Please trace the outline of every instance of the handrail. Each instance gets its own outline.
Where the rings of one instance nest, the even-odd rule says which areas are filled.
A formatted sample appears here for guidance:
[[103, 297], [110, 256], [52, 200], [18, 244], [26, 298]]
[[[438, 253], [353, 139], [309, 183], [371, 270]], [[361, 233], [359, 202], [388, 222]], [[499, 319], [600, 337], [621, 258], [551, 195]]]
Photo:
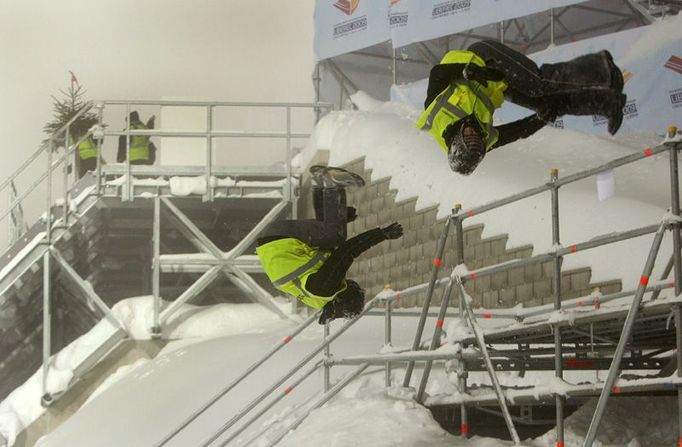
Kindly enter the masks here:
[[652, 148], [648, 148], [643, 151], [616, 159], [594, 168], [579, 172], [546, 184], [517, 193], [467, 210], [462, 210], [454, 215], [457, 218], [463, 220], [479, 215], [483, 213], [500, 207], [559, 187], [564, 185], [578, 181], [602, 172], [618, 167], [670, 150], [670, 149], [665, 143]]
[[269, 350], [220, 391], [185, 420], [155, 445], [158, 447], [164, 445], [173, 438], [216, 402], [224, 396], [245, 378], [258, 368], [282, 348], [289, 343], [301, 332], [311, 324], [319, 317], [317, 312], [301, 323], [292, 331]]
[[[10, 183], [22, 172], [43, 152], [50, 146], [46, 143], [42, 143], [37, 151], [33, 153], [30, 157], [5, 180], [0, 185], [0, 191], [4, 190], [7, 186]], [[53, 138], [66, 130], [74, 121], [92, 108], [94, 103], [88, 101], [68, 122], [52, 134], [51, 138]]]
[[207, 447], [216, 440], [226, 431], [247, 414], [268, 396], [305, 365], [353, 325], [378, 303], [378, 299], [375, 297], [365, 304], [363, 311], [352, 319], [344, 324], [341, 328], [314, 348], [296, 365], [285, 373], [257, 397], [239, 411], [207, 439], [202, 443], [202, 447]]

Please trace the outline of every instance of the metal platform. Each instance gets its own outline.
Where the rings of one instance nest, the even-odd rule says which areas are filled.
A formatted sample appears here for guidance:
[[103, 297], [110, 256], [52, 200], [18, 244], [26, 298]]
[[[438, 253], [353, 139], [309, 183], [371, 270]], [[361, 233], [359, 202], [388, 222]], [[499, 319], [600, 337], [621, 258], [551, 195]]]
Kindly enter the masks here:
[[[283, 314], [272, 302], [271, 287], [253, 255], [256, 234], [270, 221], [296, 215], [300, 176], [292, 167], [293, 140], [307, 138], [310, 133], [293, 130], [292, 110], [307, 110], [312, 117], [316, 111], [331, 109], [329, 104], [144, 101], [100, 101], [89, 103], [0, 186], [0, 191], [8, 191], [10, 205], [0, 216], [9, 222], [9, 246], [0, 261], [0, 400], [39, 369], [43, 368], [42, 403], [47, 406], [71, 388], [92, 366], [128, 335], [111, 310], [123, 298], [153, 294], [154, 306], [154, 334], [160, 336], [168, 319], [185, 303], [215, 303], [229, 300], [257, 302], [284, 318]], [[76, 180], [74, 166], [78, 143], [93, 136], [102, 154], [103, 140], [137, 135], [205, 141], [206, 162], [196, 166], [110, 164], [98, 163], [96, 170]], [[133, 108], [162, 108], [167, 107], [203, 109], [207, 116], [206, 129], [200, 132], [161, 129], [110, 131], [106, 119], [116, 119], [115, 113], [128, 115]], [[77, 338], [84, 335], [103, 319], [109, 320], [115, 330], [78, 365], [66, 390], [51, 390], [47, 386], [50, 358]], [[280, 164], [269, 159], [268, 166], [224, 166], [215, 163], [216, 140], [230, 138], [281, 141], [284, 158]], [[281, 130], [224, 131], [213, 114], [224, 108], [270, 108], [281, 111]], [[100, 122], [71, 146], [59, 149], [54, 141], [70, 141], [70, 124], [82, 114], [96, 110]], [[28, 228], [22, 219], [26, 203], [32, 204], [44, 190], [45, 213]], [[42, 173], [30, 179], [38, 163], [47, 163]], [[26, 189], [14, 187], [27, 182]]]

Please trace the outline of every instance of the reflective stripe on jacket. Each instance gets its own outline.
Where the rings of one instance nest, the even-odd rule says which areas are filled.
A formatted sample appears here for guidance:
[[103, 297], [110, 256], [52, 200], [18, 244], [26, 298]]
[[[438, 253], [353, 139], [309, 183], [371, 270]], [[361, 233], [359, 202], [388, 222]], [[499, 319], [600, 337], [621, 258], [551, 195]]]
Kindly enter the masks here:
[[[143, 160], [149, 160], [149, 137], [142, 135], [136, 135], [131, 137], [130, 148], [130, 161]], [[133, 123], [130, 128], [133, 130], [146, 130], [146, 126], [142, 123]]]
[[[483, 87], [479, 82], [462, 79], [452, 80], [448, 87], [436, 97], [420, 117], [416, 124], [418, 128], [428, 131], [447, 153], [448, 149], [442, 134], [450, 124], [468, 116], [474, 116], [484, 133], [484, 141], [486, 149], [490, 150], [497, 140], [498, 134], [493, 125], [493, 116], [494, 110], [500, 107], [504, 100], [504, 93], [508, 85], [504, 81], [498, 82], [488, 81], [488, 87]], [[470, 51], [452, 50], [443, 57], [441, 64], [462, 64], [473, 63], [481, 67], [485, 66], [485, 62], [478, 56]]]
[[309, 276], [318, 271], [322, 264], [329, 256], [331, 252], [324, 250], [317, 250], [295, 238], [285, 238], [272, 241], [257, 247], [256, 252], [260, 259], [266, 274], [275, 287], [279, 290], [297, 298], [307, 305], [316, 309], [322, 309], [326, 303], [330, 301], [340, 292], [346, 289], [345, 280], [343, 287], [333, 295], [328, 297], [318, 296], [306, 290], [306, 283]]
[[97, 155], [97, 145], [92, 137], [88, 137], [78, 145], [78, 149], [79, 155], [81, 160], [87, 160], [85, 159], [95, 158]]

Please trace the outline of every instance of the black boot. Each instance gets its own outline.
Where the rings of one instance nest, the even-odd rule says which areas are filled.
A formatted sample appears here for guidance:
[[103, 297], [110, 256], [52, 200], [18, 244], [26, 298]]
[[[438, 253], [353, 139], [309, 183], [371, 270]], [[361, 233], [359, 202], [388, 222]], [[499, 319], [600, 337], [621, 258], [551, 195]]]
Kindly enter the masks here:
[[582, 90], [587, 88], [597, 90], [614, 90], [618, 92], [622, 92], [624, 82], [621, 70], [616, 66], [611, 55], [607, 50], [596, 53], [583, 55], [566, 62], [551, 64], [543, 64], [540, 68], [541, 77], [556, 84], [557, 93], [568, 92], [575, 90]]
[[589, 115], [600, 115], [608, 118], [608, 130], [611, 135], [615, 134], [621, 126], [623, 118], [623, 109], [627, 99], [626, 95], [614, 90], [593, 90], [587, 89], [572, 94], [552, 95], [541, 98], [543, 103], [541, 108], [543, 112], [553, 112], [553, 116], [572, 115], [580, 116]]

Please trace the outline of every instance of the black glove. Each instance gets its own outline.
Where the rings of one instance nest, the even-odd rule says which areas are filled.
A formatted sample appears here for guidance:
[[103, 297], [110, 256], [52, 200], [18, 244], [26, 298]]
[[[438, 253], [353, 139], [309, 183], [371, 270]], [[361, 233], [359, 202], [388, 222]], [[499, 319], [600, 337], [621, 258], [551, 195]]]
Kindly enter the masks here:
[[346, 222], [352, 222], [356, 220], [357, 216], [357, 211], [355, 207], [347, 207]]
[[504, 80], [504, 73], [497, 69], [489, 67], [482, 67], [472, 63], [470, 63], [465, 66], [463, 73], [464, 79], [476, 81], [485, 87], [487, 87], [487, 81], [493, 81], [498, 82]]
[[394, 222], [394, 223], [386, 227], [381, 229], [386, 239], [397, 239], [403, 235], [403, 230], [402, 226], [398, 222]]

